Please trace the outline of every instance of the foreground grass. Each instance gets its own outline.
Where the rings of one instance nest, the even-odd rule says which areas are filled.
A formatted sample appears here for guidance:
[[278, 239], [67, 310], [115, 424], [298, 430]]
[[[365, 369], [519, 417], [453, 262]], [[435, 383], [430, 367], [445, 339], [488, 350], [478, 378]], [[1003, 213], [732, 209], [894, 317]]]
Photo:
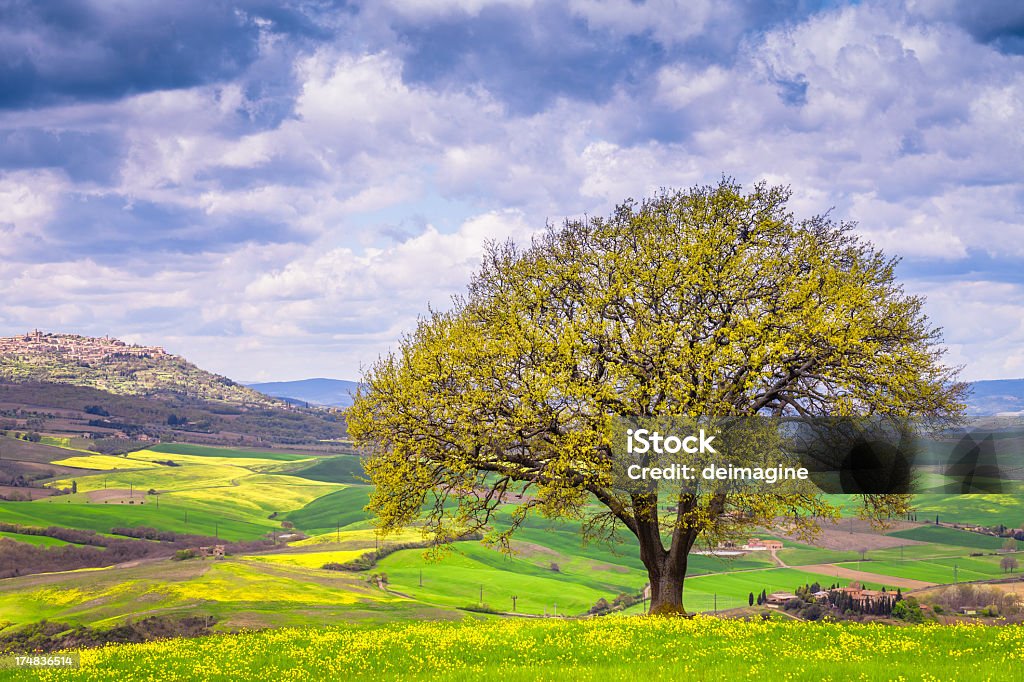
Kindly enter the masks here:
[[92, 680], [294, 680], [361, 679], [525, 680], [658, 679], [831, 680], [1013, 680], [1024, 660], [1024, 628], [965, 625], [900, 627], [876, 625], [730, 621], [698, 616], [692, 619], [663, 619], [644, 617], [613, 617], [583, 621], [523, 620], [466, 621], [458, 623], [427, 622], [371, 628], [292, 629], [108, 647], [81, 652], [82, 666], [78, 671], [7, 672], [11, 679]]

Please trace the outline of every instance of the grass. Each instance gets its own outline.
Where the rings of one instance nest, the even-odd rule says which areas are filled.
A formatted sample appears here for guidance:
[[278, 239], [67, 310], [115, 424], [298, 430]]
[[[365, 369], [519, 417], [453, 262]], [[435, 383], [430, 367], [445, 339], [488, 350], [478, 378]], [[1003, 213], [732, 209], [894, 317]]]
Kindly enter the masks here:
[[846, 560], [857, 559], [858, 553], [854, 551], [834, 550], [830, 549], [805, 546], [799, 547], [790, 547], [788, 541], [783, 549], [777, 552], [780, 559], [788, 565], [793, 566], [828, 563], [833, 563]]
[[554, 571], [540, 567], [521, 558], [507, 557], [476, 542], [464, 542], [455, 544], [455, 549], [438, 562], [424, 559], [423, 550], [402, 550], [379, 560], [374, 571], [387, 574], [391, 588], [423, 602], [452, 607], [460, 607], [479, 604], [483, 587], [483, 602], [493, 608], [505, 611], [512, 611], [512, 596], [518, 596], [516, 608], [519, 613], [541, 614], [554, 612], [575, 615], [586, 612], [601, 596], [610, 599], [622, 592], [637, 593], [645, 581], [635, 572], [622, 573], [611, 571], [570, 570]]
[[896, 678], [909, 681], [1006, 678], [1024, 662], [1024, 628], [960, 625], [943, 628], [923, 626], [897, 628], [855, 624], [823, 624], [792, 622], [749, 622], [701, 617], [690, 619], [613, 617], [582, 621], [516, 620], [402, 624], [376, 628], [348, 627], [291, 629], [107, 647], [82, 651], [80, 670], [22, 671], [11, 673], [11, 679], [78, 680], [170, 679], [243, 680], [343, 679], [464, 681], [485, 679], [520, 680], [752, 680], [775, 679], [819, 681], [856, 679], [877, 682]]
[[952, 583], [956, 579], [962, 582], [1000, 577], [1004, 574], [999, 564], [1001, 556], [985, 556], [897, 561], [874, 561], [852, 562], [840, 564], [845, 567], [879, 575], [879, 580], [884, 580], [883, 575], [937, 583]]
[[58, 539], [46, 536], [5, 532], [0, 532], [0, 538], [4, 538], [12, 541], [30, 544], [41, 547], [57, 547], [72, 544]]
[[289, 543], [289, 547], [321, 547], [328, 545], [340, 548], [361, 548], [366, 549], [376, 547], [379, 541], [383, 540], [385, 544], [419, 542], [423, 540], [421, 532], [415, 528], [408, 528], [380, 539], [373, 528], [364, 529], [349, 529], [341, 531], [331, 531]]
[[[393, 589], [425, 602], [457, 607], [479, 604], [482, 585], [484, 603], [501, 611], [512, 611], [512, 596], [517, 596], [516, 612], [531, 614], [558, 613], [569, 615], [583, 615], [600, 597], [610, 601], [620, 593], [638, 595], [648, 578], [646, 572], [611, 564], [571, 562], [560, 564], [558, 572], [525, 558], [505, 556], [476, 542], [464, 542], [455, 544], [455, 550], [439, 561], [425, 559], [422, 550], [403, 550], [390, 555], [379, 561], [373, 572], [385, 572]], [[719, 609], [745, 605], [750, 592], [792, 591], [798, 586], [815, 582], [848, 584], [848, 580], [793, 569], [763, 568], [721, 574], [692, 575], [686, 580], [684, 601], [690, 611], [711, 610], [717, 597]]]
[[889, 533], [890, 536], [931, 543], [956, 546], [974, 549], [982, 549], [993, 550], [1001, 548], [1007, 539], [984, 535], [977, 533], [939, 526], [927, 526]]
[[371, 515], [362, 508], [368, 503], [371, 488], [367, 486], [350, 486], [309, 502], [302, 508], [284, 515], [283, 519], [292, 522], [298, 528], [308, 534], [325, 533], [331, 530], [369, 519]]
[[294, 471], [295, 475], [312, 480], [339, 483], [366, 484], [366, 477], [359, 457], [352, 455], [335, 455], [333, 456], [320, 458], [311, 467]]
[[367, 620], [380, 622], [418, 617], [451, 617], [455, 613], [433, 610], [379, 590], [361, 576], [347, 573], [316, 571], [294, 566], [230, 559], [222, 560], [202, 560], [145, 562], [136, 566], [17, 577], [0, 581], [0, 621], [17, 624], [47, 620], [103, 627], [128, 618], [137, 619], [153, 615], [194, 615], [215, 617], [221, 629], [289, 626]]
[[93, 530], [107, 534], [113, 527], [127, 527], [146, 526], [174, 532], [221, 537], [228, 540], [256, 539], [281, 526], [268, 519], [239, 518], [229, 510], [220, 509], [216, 505], [183, 503], [164, 498], [157, 507], [151, 496], [147, 504], [85, 503], [81, 494], [27, 502], [0, 502], [0, 521], [38, 527], [57, 526]]
[[[40, 504], [63, 505], [49, 514], [39, 507], [0, 508], [0, 521], [15, 516], [28, 525], [58, 525], [107, 531], [113, 526], [146, 525], [164, 530], [221, 536], [229, 540], [259, 537], [280, 526], [280, 521], [270, 520], [273, 515], [301, 509], [313, 501], [341, 489], [341, 485], [274, 473], [261, 473], [295, 463], [271, 459], [253, 459], [254, 452], [189, 447], [190, 453], [170, 453], [144, 449], [121, 458], [98, 455], [62, 460], [73, 465], [106, 470], [101, 473], [62, 479], [54, 483], [59, 487], [70, 487], [74, 480], [79, 493], [62, 499], [50, 498]], [[145, 494], [149, 490], [159, 491], [159, 498]], [[175, 461], [175, 467], [155, 462]], [[184, 523], [186, 511], [190, 522]]]
[[934, 521], [936, 515], [940, 516], [940, 521], [994, 526], [1001, 523], [1015, 528], [1024, 523], [1024, 495], [994, 494], [951, 495], [947, 494], [923, 494], [914, 496], [914, 502], [920, 520]]
[[245, 450], [187, 444], [170, 443], [166, 444], [156, 444], [147, 449], [151, 451], [162, 453], [207, 457], [229, 458], [233, 457], [247, 459], [273, 460], [285, 462], [298, 461], [309, 459], [309, 455], [273, 451], [255, 450]]

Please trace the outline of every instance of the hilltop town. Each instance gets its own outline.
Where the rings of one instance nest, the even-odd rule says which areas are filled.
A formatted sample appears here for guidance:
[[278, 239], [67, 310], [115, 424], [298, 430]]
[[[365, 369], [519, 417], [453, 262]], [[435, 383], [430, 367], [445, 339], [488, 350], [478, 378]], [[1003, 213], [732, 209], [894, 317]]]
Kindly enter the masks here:
[[22, 335], [11, 337], [0, 337], [0, 355], [23, 359], [41, 356], [61, 356], [67, 359], [86, 364], [101, 362], [110, 358], [126, 358], [131, 357], [146, 358], [168, 355], [162, 347], [128, 344], [121, 340], [108, 337], [97, 338], [71, 334], [45, 333], [37, 330]]
[[179, 356], [167, 352], [161, 347], [130, 344], [118, 339], [107, 337], [98, 338], [71, 334], [49, 333], [36, 330], [25, 334], [0, 339], [0, 382], [20, 383], [33, 382], [66, 384], [93, 388], [119, 395], [174, 395], [194, 399], [256, 405], [279, 405], [277, 401], [222, 376], [202, 370]]

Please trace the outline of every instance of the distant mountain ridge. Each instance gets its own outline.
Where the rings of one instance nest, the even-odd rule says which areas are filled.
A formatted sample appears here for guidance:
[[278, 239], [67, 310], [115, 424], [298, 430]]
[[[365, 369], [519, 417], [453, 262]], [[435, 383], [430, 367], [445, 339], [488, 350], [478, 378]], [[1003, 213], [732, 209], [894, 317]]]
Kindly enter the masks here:
[[1005, 380], [992, 380], [978, 381], [970, 383], [971, 395], [967, 398], [968, 414], [975, 416], [1009, 413], [1024, 414], [1024, 379], [1009, 379]]
[[247, 383], [248, 387], [270, 396], [295, 403], [307, 403], [311, 405], [335, 407], [349, 407], [353, 401], [353, 396], [360, 383], [352, 381], [323, 378], [312, 378], [303, 380], [254, 383]]
[[[352, 381], [322, 378], [275, 382], [251, 383], [245, 385], [268, 395], [299, 404], [305, 403], [321, 406], [346, 407], [352, 405], [352, 395], [360, 383]], [[1013, 413], [1024, 412], [1024, 379], [976, 381], [970, 384], [971, 393], [967, 400], [967, 414], [971, 416], [988, 416], [1004, 413]]]
[[162, 348], [136, 345], [107, 337], [99, 338], [70, 334], [46, 333], [37, 330], [20, 336], [0, 338], [0, 381], [16, 383], [35, 382], [66, 384], [97, 389], [117, 395], [133, 395], [148, 396], [173, 395], [201, 400], [253, 405], [280, 405], [280, 402], [222, 376], [201, 369], [179, 356], [168, 353]]

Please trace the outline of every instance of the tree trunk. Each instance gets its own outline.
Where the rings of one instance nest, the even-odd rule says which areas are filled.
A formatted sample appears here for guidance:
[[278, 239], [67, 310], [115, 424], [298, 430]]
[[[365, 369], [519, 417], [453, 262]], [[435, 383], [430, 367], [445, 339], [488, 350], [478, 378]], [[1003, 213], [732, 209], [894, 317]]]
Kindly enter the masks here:
[[670, 550], [664, 550], [660, 537], [656, 534], [641, 534], [640, 539], [641, 558], [648, 572], [651, 592], [651, 601], [649, 613], [653, 615], [686, 615], [682, 597], [687, 568], [688, 555], [692, 542], [689, 537], [678, 538]]

